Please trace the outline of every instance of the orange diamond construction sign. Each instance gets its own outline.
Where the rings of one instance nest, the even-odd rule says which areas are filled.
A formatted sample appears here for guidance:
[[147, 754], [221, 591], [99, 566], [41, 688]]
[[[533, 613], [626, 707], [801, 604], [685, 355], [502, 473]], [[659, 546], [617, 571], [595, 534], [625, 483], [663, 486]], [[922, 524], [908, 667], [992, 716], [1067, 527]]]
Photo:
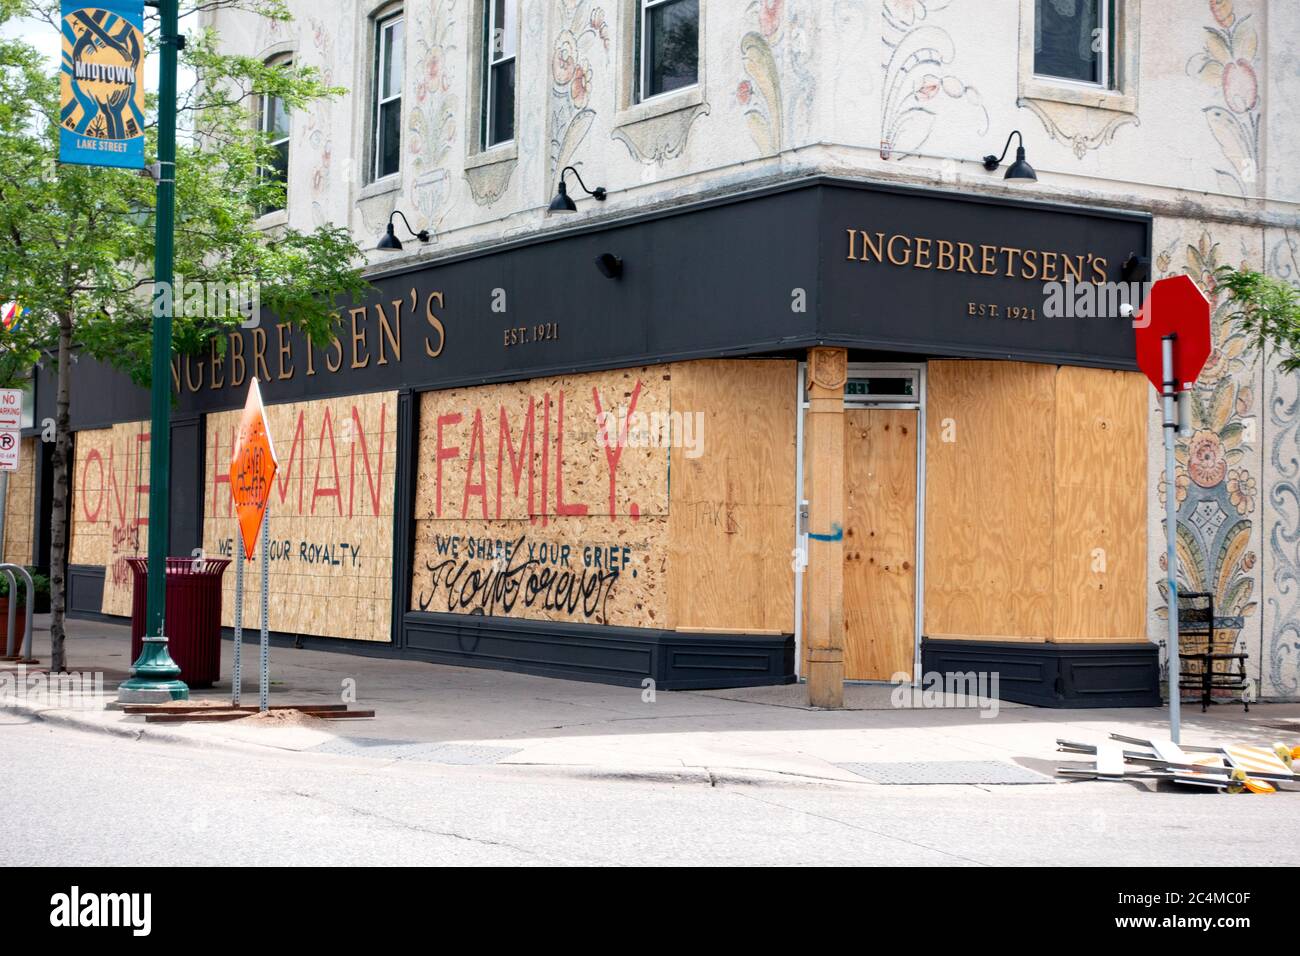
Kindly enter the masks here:
[[235, 443], [229, 475], [233, 498], [246, 558], [252, 559], [265, 514], [273, 481], [278, 465], [267, 423], [258, 382], [254, 377], [251, 383]]

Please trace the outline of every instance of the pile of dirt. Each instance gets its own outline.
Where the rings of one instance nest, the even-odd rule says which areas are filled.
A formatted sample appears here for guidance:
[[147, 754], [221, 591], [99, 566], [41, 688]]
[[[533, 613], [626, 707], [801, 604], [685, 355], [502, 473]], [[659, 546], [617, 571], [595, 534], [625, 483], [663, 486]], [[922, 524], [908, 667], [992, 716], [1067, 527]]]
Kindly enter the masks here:
[[263, 726], [290, 726], [317, 725], [322, 723], [321, 719], [296, 709], [283, 709], [279, 710], [269, 710], [265, 713], [257, 712], [251, 714], [234, 722], [240, 724], [255, 724]]

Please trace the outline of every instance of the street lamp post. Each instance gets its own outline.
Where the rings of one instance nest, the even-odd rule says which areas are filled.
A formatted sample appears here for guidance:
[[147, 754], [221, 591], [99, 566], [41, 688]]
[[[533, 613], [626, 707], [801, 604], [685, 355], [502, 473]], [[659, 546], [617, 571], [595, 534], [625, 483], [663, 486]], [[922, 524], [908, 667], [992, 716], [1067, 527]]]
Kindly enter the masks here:
[[168, 640], [164, 632], [166, 563], [169, 530], [170, 414], [170, 373], [172, 342], [174, 233], [177, 53], [183, 44], [178, 25], [178, 0], [153, 0], [161, 19], [158, 121], [158, 166], [155, 245], [155, 268], [152, 349], [150, 476], [146, 629], [141, 654], [132, 667], [132, 677], [119, 686], [119, 702], [154, 702], [188, 699], [189, 691], [168, 651]]

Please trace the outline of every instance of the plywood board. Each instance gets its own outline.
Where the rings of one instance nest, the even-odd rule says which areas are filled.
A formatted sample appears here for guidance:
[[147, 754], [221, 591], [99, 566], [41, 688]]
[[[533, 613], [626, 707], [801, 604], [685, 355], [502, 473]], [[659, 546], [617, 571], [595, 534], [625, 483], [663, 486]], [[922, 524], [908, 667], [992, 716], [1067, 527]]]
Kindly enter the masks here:
[[[267, 406], [266, 413], [279, 464], [269, 501], [269, 627], [283, 632], [380, 642], [391, 640], [395, 467], [396, 463], [396, 392], [390, 392]], [[230, 558], [238, 554], [237, 527], [228, 475], [240, 410], [206, 416], [207, 445], [204, 502], [204, 550], [210, 555]], [[253, 560], [245, 565], [244, 627], [257, 627], [260, 622], [260, 544]], [[235, 567], [231, 566], [223, 577], [223, 624], [234, 625]]]
[[1140, 373], [1062, 366], [1056, 376], [1054, 564], [1054, 642], [1129, 642], [1145, 640], [1146, 544], [1146, 404], [1149, 385]]
[[667, 587], [671, 368], [663, 365], [424, 393], [420, 396], [411, 609], [648, 627], [667, 627]]
[[5, 562], [28, 566], [33, 563], [35, 523], [35, 457], [41, 449], [35, 436], [21, 440], [19, 469], [9, 475], [6, 499], [3, 546], [0, 550]]
[[927, 399], [927, 458], [924, 634], [934, 638], [1009, 635], [1042, 641], [1054, 634], [1053, 566], [1055, 387], [1055, 366], [990, 361], [937, 361], [929, 363]]
[[846, 679], [890, 680], [900, 673], [911, 675], [914, 658], [915, 638], [917, 411], [873, 408], [848, 410], [845, 415], [844, 621], [844, 666]]
[[110, 428], [77, 432], [74, 443], [72, 536], [69, 562], [73, 564], [99, 565], [106, 569], [101, 613], [119, 616], [131, 615], [132, 577], [126, 558], [142, 556], [146, 553], [149, 502], [150, 436], [148, 421], [120, 423]]
[[673, 444], [671, 466], [669, 619], [671, 627], [764, 631], [771, 633], [793, 633], [793, 565], [797, 382], [797, 364], [792, 361], [717, 360], [672, 365], [672, 412], [692, 441]]

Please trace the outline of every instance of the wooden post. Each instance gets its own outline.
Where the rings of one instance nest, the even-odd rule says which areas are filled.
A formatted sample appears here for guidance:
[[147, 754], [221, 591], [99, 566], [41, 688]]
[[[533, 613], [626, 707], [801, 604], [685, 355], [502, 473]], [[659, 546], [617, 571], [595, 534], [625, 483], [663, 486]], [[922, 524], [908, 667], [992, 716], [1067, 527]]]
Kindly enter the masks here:
[[808, 689], [810, 706], [826, 708], [843, 707], [844, 649], [843, 578], [844, 477], [844, 388], [847, 371], [847, 353], [843, 348], [810, 348], [808, 355], [809, 410], [806, 429], [809, 520], [807, 586]]

